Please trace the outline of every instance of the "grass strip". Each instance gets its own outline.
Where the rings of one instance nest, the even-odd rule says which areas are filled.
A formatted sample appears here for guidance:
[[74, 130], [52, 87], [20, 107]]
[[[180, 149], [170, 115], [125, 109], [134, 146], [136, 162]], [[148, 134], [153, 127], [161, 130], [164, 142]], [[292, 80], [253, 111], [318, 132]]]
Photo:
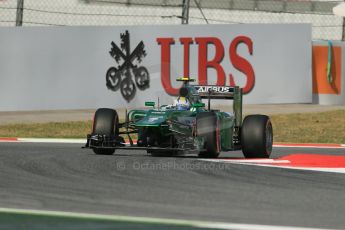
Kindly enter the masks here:
[[11, 124], [0, 126], [0, 137], [19, 137], [26, 138], [24, 137], [41, 138], [85, 138], [87, 134], [91, 132], [92, 122], [90, 121], [74, 121], [70, 122], [56, 122], [42, 123], [20, 124]]
[[271, 116], [271, 118], [274, 130], [274, 141], [277, 142], [304, 143], [336, 143], [345, 144], [345, 110], [336, 110], [338, 111], [333, 111], [317, 113], [301, 113], [281, 115], [275, 115]]

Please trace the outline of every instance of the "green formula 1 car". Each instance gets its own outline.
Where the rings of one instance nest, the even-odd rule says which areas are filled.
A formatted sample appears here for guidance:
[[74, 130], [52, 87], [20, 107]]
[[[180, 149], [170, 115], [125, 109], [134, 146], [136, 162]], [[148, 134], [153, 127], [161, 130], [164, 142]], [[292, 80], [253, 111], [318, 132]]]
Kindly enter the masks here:
[[[116, 149], [141, 149], [154, 156], [168, 156], [186, 153], [197, 153], [200, 157], [211, 158], [217, 158], [221, 151], [230, 151], [242, 149], [243, 153], [246, 158], [267, 158], [271, 155], [273, 139], [272, 125], [268, 116], [262, 115], [252, 115], [246, 116], [242, 123], [242, 90], [238, 87], [214, 86], [196, 86], [189, 84], [193, 79], [185, 78], [181, 78], [177, 81], [183, 81], [183, 85], [179, 91], [179, 97], [183, 97], [189, 102], [190, 108], [181, 111], [177, 106], [171, 105], [163, 105], [155, 108], [155, 102], [145, 102], [145, 106], [151, 107], [150, 109], [142, 110], [135, 109], [128, 112], [124, 123], [119, 123], [118, 113], [115, 110], [107, 108], [101, 108], [96, 111], [93, 123], [92, 133], [87, 136], [86, 148], [91, 148], [97, 154], [113, 154]], [[213, 110], [210, 107], [211, 99], [229, 99], [233, 100], [233, 109], [232, 113]], [[130, 134], [137, 134], [137, 143], [133, 142]], [[202, 101], [203, 98], [208, 100], [208, 109]], [[129, 138], [129, 145], [125, 143], [124, 136]]]

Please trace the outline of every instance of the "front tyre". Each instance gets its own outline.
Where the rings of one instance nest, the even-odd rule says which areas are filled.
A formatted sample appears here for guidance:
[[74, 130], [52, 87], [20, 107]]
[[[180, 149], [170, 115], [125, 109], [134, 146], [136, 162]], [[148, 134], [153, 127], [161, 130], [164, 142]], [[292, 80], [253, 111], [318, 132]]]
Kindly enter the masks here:
[[[116, 111], [116, 110], [111, 109], [107, 108], [101, 108], [96, 111], [94, 118], [93, 126], [92, 135], [98, 135], [113, 136], [117, 136], [119, 132], [119, 127], [118, 115]], [[94, 148], [93, 150], [95, 154], [108, 155], [112, 155], [115, 151], [115, 149], [99, 148]]]
[[269, 117], [264, 115], [250, 115], [245, 117], [241, 130], [241, 136], [242, 152], [246, 158], [269, 158], [272, 151], [273, 139], [273, 131], [271, 122]]

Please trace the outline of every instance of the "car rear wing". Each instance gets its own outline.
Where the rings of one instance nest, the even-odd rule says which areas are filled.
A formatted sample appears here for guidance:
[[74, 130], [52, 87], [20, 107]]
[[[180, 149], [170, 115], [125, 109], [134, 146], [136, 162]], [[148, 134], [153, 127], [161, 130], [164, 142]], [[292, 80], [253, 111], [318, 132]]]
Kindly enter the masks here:
[[[234, 99], [235, 89], [236, 87], [222, 86], [217, 86], [209, 85], [205, 86], [203, 85], [202, 85], [195, 86], [196, 89], [201, 97], [201, 98], [206, 99], [210, 98], [213, 99]], [[239, 90], [239, 87], [237, 87], [238, 88]]]
[[210, 100], [213, 99], [228, 99], [233, 100], [233, 112], [235, 116], [235, 126], [240, 127], [242, 123], [242, 90], [241, 88], [237, 86], [233, 87], [225, 86], [203, 85], [196, 85], [195, 88], [202, 99], [208, 99], [208, 108], [210, 111]]

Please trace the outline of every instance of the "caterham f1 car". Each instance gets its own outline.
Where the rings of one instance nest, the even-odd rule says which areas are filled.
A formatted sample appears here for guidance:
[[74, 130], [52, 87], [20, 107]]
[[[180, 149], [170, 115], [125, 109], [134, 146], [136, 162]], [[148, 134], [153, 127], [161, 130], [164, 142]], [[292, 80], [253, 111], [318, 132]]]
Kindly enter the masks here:
[[[145, 102], [145, 106], [152, 107], [147, 109], [135, 109], [128, 112], [123, 123], [119, 123], [118, 113], [114, 109], [106, 108], [100, 108], [95, 112], [93, 124], [92, 133], [87, 135], [86, 148], [90, 148], [97, 154], [109, 155], [114, 153], [116, 149], [133, 149], [145, 150], [153, 156], [169, 156], [187, 153], [197, 153], [199, 157], [210, 158], [217, 158], [221, 151], [241, 150], [246, 158], [267, 158], [271, 155], [273, 139], [272, 125], [269, 117], [264, 115], [249, 115], [242, 120], [242, 89], [238, 87], [216, 86], [196, 86], [189, 83], [194, 80], [187, 78], [178, 78], [183, 84], [179, 91], [179, 98], [184, 98], [189, 103], [190, 107], [181, 110], [177, 105], [164, 105], [156, 107], [154, 102]], [[211, 99], [233, 99], [233, 112], [227, 112], [211, 109]], [[202, 99], [208, 99], [208, 108], [202, 103]], [[137, 141], [135, 144], [132, 138], [133, 134], [137, 134]], [[124, 137], [128, 138], [129, 144], [125, 143]]]

